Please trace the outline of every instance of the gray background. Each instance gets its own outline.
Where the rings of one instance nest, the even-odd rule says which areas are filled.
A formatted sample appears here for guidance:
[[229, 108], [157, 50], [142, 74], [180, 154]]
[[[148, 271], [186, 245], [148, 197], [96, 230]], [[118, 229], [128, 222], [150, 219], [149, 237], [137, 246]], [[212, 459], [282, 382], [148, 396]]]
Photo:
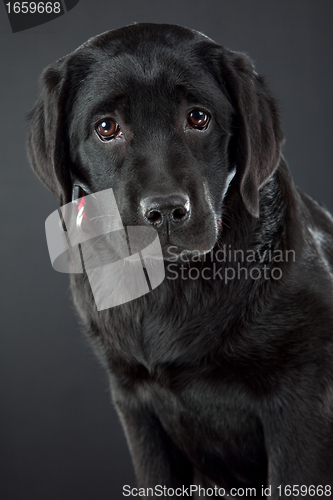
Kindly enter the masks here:
[[143, 21], [175, 23], [199, 30], [230, 48], [248, 53], [256, 63], [257, 71], [266, 75], [280, 104], [282, 120], [287, 139], [285, 153], [297, 184], [333, 211], [332, 187], [333, 183], [332, 155], [333, 151], [332, 86], [333, 81], [332, 30], [333, 0], [180, 0], [176, 1], [138, 0], [111, 2], [107, 0], [81, 0], [73, 10], [52, 22], [12, 35], [3, 3], [0, 7], [1, 92], [0, 151], [1, 235], [1, 307], [0, 392], [1, 410], [0, 433], [0, 499], [5, 500], [87, 500], [122, 499], [121, 489], [124, 484], [134, 485], [133, 472], [123, 433], [109, 397], [107, 377], [94, 356], [78, 325], [70, 295], [67, 276], [54, 272], [50, 264], [45, 240], [44, 220], [57, 206], [57, 202], [31, 173], [25, 153], [26, 115], [36, 99], [38, 75], [46, 65], [73, 50], [91, 36], [129, 23]]

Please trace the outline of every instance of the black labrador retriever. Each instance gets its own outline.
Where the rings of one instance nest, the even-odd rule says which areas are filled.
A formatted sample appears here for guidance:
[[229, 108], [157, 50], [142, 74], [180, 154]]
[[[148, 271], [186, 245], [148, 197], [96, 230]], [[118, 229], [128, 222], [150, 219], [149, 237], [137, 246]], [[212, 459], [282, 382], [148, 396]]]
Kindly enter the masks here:
[[166, 277], [161, 285], [146, 295], [116, 307], [97, 311], [86, 274], [72, 274], [71, 281], [75, 303], [85, 329], [109, 371], [113, 398], [126, 434], [139, 488], [123, 492], [157, 499], [197, 494], [209, 498], [252, 496], [275, 499], [301, 495], [306, 498], [330, 497], [333, 484], [333, 219], [326, 210], [296, 188], [280, 150], [284, 140], [274, 99], [247, 56], [224, 48], [198, 32], [172, 25], [137, 24], [99, 35], [44, 70], [38, 101], [31, 113], [28, 152], [33, 169], [44, 184], [58, 197], [62, 206], [75, 198], [112, 188], [124, 226], [150, 226], [157, 231], [163, 251]]

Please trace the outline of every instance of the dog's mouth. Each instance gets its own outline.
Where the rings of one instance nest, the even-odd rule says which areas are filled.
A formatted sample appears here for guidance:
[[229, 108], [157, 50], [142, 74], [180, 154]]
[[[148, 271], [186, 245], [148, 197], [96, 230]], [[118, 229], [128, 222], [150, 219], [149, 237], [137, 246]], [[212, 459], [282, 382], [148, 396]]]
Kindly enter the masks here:
[[193, 217], [193, 219], [186, 229], [179, 231], [176, 230], [168, 232], [159, 232], [159, 236], [164, 259], [170, 262], [199, 262], [205, 259], [205, 255], [213, 250], [217, 243], [222, 227], [222, 223], [221, 219], [217, 219], [212, 212], [203, 217]]
[[[100, 206], [98, 200], [103, 191], [99, 193], [91, 193], [88, 188], [80, 183], [75, 183], [72, 192], [72, 203], [76, 206], [77, 212], [76, 222], [78, 229], [84, 233], [100, 234], [104, 244], [108, 242], [115, 249], [119, 246], [116, 242], [120, 239], [124, 239], [129, 227], [142, 226], [142, 230], [153, 231], [158, 237], [164, 261], [177, 263], [190, 262], [199, 262], [204, 259], [206, 254], [212, 251], [216, 243], [221, 226], [221, 219], [217, 220], [212, 212], [195, 217], [193, 213], [188, 212], [186, 222], [183, 212], [175, 211], [174, 218], [179, 217], [181, 221], [177, 221], [159, 223], [160, 214], [149, 214], [151, 220], [147, 221], [143, 219], [141, 223], [134, 221], [127, 225], [125, 220], [121, 217], [114, 198], [113, 214], [108, 212], [108, 208], [105, 203]], [[123, 232], [119, 230], [115, 232], [110, 229], [110, 234], [106, 236], [108, 232], [107, 227], [111, 218], [117, 216], [125, 231], [121, 238], [117, 234]], [[87, 202], [89, 198], [94, 198], [92, 205]], [[93, 208], [93, 214], [89, 210], [89, 206]], [[112, 189], [108, 196], [113, 196]], [[101, 225], [102, 231], [98, 230]]]

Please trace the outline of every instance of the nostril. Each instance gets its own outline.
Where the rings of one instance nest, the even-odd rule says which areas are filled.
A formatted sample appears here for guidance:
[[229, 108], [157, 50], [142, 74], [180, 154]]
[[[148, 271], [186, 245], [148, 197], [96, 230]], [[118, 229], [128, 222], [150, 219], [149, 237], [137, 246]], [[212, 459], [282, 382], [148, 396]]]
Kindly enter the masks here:
[[187, 209], [186, 211], [185, 207], [178, 207], [174, 209], [171, 214], [171, 219], [177, 222], [178, 221], [182, 221], [188, 214]]
[[160, 224], [163, 220], [162, 214], [159, 211], [155, 210], [150, 210], [146, 215], [147, 220], [152, 224]]

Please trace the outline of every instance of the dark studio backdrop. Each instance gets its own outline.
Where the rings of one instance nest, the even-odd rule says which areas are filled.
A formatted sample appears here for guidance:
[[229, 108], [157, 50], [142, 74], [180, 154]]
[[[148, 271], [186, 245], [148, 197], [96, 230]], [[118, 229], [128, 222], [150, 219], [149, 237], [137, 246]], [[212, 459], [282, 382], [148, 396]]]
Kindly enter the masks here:
[[287, 140], [284, 151], [297, 185], [333, 211], [332, 189], [333, 185], [333, 59], [332, 0], [173, 0], [167, 2], [152, 0], [124, 0], [120, 2], [105, 0], [80, 0], [77, 6], [66, 14], [46, 24], [12, 34], [4, 4], [0, 4], [0, 40], [1, 62], [0, 97], [1, 106], [0, 135], [1, 270], [0, 429], [0, 500], [121, 500], [123, 484], [134, 485], [134, 475], [124, 435], [110, 399], [107, 377], [80, 330], [71, 300], [68, 276], [53, 271], [47, 251], [44, 228], [45, 218], [57, 208], [57, 202], [32, 174], [25, 153], [26, 115], [36, 100], [38, 77], [45, 66], [73, 50], [89, 38], [101, 32], [135, 22], [175, 23], [196, 29], [230, 48], [248, 53], [255, 62], [257, 71], [266, 75], [280, 104], [283, 125]]

